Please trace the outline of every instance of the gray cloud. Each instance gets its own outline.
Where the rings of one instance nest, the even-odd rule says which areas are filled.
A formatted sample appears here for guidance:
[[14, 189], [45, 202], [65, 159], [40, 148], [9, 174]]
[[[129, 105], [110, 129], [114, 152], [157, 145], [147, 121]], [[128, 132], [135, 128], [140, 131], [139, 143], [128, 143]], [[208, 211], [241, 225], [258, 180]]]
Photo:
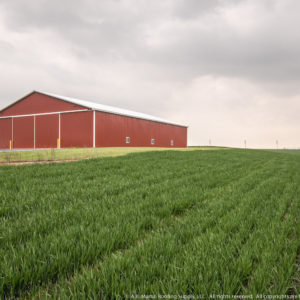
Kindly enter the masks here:
[[165, 1], [161, 4], [145, 1], [75, 1], [10, 1], [6, 0], [1, 4], [6, 13], [5, 19], [7, 27], [21, 32], [36, 29], [51, 30], [64, 39], [73, 49], [74, 53], [82, 59], [92, 60], [96, 62], [103, 59], [115, 61], [120, 60], [137, 62], [146, 61], [156, 65], [160, 68], [165, 68], [174, 74], [174, 70], [183, 69], [183, 75], [193, 77], [208, 74], [249, 77], [254, 80], [287, 80], [300, 77], [300, 60], [298, 55], [300, 48], [300, 32], [294, 28], [299, 21], [297, 12], [300, 8], [300, 4], [296, 1], [232, 1], [219, 1], [215, 0], [203, 1], [189, 0]]
[[[238, 145], [245, 135], [253, 136], [255, 146], [267, 146], [275, 137], [288, 138], [286, 144], [297, 146], [299, 137], [295, 132], [300, 129], [298, 117], [300, 94], [300, 60], [299, 56], [300, 46], [299, 18], [300, 4], [298, 0], [166, 0], [162, 1], [130, 0], [78, 0], [74, 1], [18, 0], [14, 1], [2, 0], [0, 4], [0, 72], [5, 75], [0, 97], [0, 103], [5, 105], [33, 89], [40, 89], [60, 94], [98, 100], [103, 103], [139, 110], [191, 124], [190, 139], [193, 143], [205, 143], [208, 139], [198, 128], [205, 126], [210, 137], [214, 136], [224, 144]], [[275, 127], [274, 120], [279, 120]], [[257, 137], [263, 135], [263, 140]], [[269, 135], [270, 142], [266, 142]]]

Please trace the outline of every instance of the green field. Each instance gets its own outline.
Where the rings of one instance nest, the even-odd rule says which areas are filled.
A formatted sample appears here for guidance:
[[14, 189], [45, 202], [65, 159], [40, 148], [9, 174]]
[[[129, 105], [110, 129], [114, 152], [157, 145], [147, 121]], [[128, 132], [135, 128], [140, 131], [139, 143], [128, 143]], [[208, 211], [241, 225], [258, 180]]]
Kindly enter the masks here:
[[[112, 157], [125, 155], [131, 153], [143, 152], [156, 151], [165, 151], [167, 148], [150, 147], [152, 148], [146, 147], [108, 147], [104, 148], [76, 148], [54, 149], [33, 150], [25, 151], [12, 151], [0, 152], [0, 164], [16, 163], [23, 162], [39, 162], [54, 161], [77, 160], [88, 159], [92, 158], [105, 157]], [[203, 150], [217, 150], [223, 148], [217, 147], [191, 147], [187, 148], [169, 148], [168, 150], [182, 151]]]
[[4, 298], [26, 298], [85, 299], [123, 299], [130, 296], [191, 295], [208, 298], [210, 294], [246, 295], [267, 294], [300, 294], [300, 156], [272, 151], [238, 150], [196, 151], [158, 151], [128, 154], [124, 156], [98, 158], [69, 163], [22, 166], [0, 166], [0, 295]]

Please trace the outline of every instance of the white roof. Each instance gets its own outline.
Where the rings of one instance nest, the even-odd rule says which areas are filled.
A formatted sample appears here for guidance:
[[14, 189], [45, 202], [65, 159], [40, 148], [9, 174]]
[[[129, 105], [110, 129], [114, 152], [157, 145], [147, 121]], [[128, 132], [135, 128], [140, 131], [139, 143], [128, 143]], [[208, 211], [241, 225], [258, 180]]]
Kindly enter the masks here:
[[142, 119], [174, 125], [186, 127], [188, 126], [166, 120], [150, 115], [133, 111], [119, 108], [111, 106], [101, 104], [89, 101], [73, 98], [58, 95], [50, 93], [39, 91], [35, 91], [37, 92], [46, 95], [69, 102], [82, 106], [86, 107], [93, 110], [121, 115], [137, 118]]

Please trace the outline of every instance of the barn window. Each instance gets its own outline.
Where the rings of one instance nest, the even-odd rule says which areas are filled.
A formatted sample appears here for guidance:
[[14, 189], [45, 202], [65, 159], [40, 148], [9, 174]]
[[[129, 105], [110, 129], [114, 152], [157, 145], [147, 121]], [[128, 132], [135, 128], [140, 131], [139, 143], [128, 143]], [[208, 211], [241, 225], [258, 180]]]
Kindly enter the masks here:
[[130, 137], [126, 137], [126, 143], [129, 144], [130, 142]]
[[151, 139], [151, 145], [154, 145], [155, 143], [155, 139]]
[[172, 145], [170, 146], [174, 146], [174, 141], [172, 139], [170, 144]]

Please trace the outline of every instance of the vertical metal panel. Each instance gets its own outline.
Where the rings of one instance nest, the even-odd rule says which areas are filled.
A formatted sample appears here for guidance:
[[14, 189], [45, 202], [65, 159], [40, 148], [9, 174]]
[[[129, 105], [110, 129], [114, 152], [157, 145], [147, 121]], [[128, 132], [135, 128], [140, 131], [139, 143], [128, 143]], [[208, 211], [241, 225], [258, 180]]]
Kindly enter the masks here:
[[34, 146], [34, 118], [33, 116], [31, 117], [20, 117], [14, 118], [14, 124], [13, 133], [14, 137], [13, 142], [13, 148], [21, 149], [22, 148], [33, 148]]
[[183, 127], [177, 127], [175, 125], [174, 130], [174, 134], [176, 137], [176, 139], [174, 141], [174, 147], [187, 147], [187, 128]]
[[145, 120], [141, 120], [134, 118], [128, 118], [126, 129], [126, 130], [130, 136], [131, 134], [133, 141], [133, 146], [138, 147], [146, 147], [151, 145], [151, 123], [155, 123]]
[[0, 119], [0, 149], [9, 149], [10, 147], [10, 140], [12, 140], [12, 118], [9, 118], [5, 119]]
[[59, 121], [58, 136], [59, 136], [58, 139], [59, 139], [58, 143], [58, 147], [60, 150], [61, 146], [61, 114], [59, 114]]
[[93, 146], [95, 149], [95, 143], [96, 129], [96, 120], [95, 111], [93, 111]]
[[117, 147], [126, 146], [125, 140], [124, 123], [124, 118], [118, 115], [108, 114], [109, 113], [96, 112], [96, 147]]
[[78, 105], [54, 98], [49, 96], [34, 92], [6, 109], [0, 113], [0, 116], [4, 116], [21, 115], [28, 114], [47, 113], [52, 112], [67, 111], [81, 109], [86, 108]]
[[12, 118], [12, 131], [11, 135], [12, 137], [12, 141], [11, 146], [13, 147], [14, 133], [13, 128], [14, 130], [14, 118]]
[[61, 148], [68, 147], [93, 147], [93, 111], [86, 111], [88, 112], [69, 113], [61, 114]]
[[[186, 147], [187, 145], [186, 136], [187, 128], [178, 126], [134, 118], [117, 115], [108, 113], [96, 112], [96, 147]], [[130, 137], [130, 144], [126, 143], [126, 137]], [[155, 139], [155, 144], [151, 146], [151, 138]], [[174, 146], [171, 146], [171, 140], [174, 140]]]
[[59, 137], [59, 117], [58, 113], [53, 115], [36, 116], [36, 130], [35, 128], [36, 136], [35, 138], [36, 142], [36, 148], [56, 148], [57, 146], [57, 140]]
[[34, 116], [34, 150], [36, 147], [36, 116]]

